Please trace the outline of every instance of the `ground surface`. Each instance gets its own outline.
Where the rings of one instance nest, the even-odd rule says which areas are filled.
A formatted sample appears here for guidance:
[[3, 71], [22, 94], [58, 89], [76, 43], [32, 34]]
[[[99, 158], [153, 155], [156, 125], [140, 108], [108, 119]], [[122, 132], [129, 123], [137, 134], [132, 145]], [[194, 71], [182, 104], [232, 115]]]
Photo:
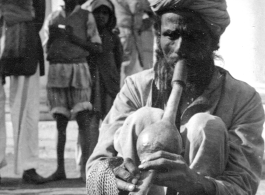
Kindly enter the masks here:
[[[0, 170], [1, 176], [2, 178], [0, 186], [0, 195], [44, 195], [82, 195], [86, 194], [85, 184], [79, 177], [79, 172], [76, 167], [75, 158], [75, 150], [77, 134], [77, 126], [74, 121], [69, 123], [67, 130], [67, 140], [65, 157], [66, 157], [65, 167], [66, 167], [67, 180], [60, 181], [48, 183], [40, 185], [35, 185], [23, 183], [21, 180], [21, 175], [15, 175], [13, 169], [13, 163], [14, 159], [13, 150], [13, 142], [12, 127], [10, 122], [7, 122], [7, 159], [8, 165]], [[56, 167], [55, 144], [55, 139], [54, 139], [56, 135], [55, 122], [39, 122], [39, 150], [40, 152], [39, 167], [36, 172], [45, 177], [49, 176], [54, 171]], [[265, 195], [265, 177], [260, 184], [259, 189], [256, 195]]]

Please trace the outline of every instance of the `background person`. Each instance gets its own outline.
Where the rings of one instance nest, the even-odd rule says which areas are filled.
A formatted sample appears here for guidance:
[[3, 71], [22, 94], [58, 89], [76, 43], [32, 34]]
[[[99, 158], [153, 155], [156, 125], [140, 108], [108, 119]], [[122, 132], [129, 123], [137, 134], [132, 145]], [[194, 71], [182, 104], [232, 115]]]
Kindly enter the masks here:
[[[120, 72], [121, 64], [123, 56], [122, 46], [119, 39], [118, 35], [114, 33], [116, 25], [116, 19], [113, 5], [111, 1], [107, 0], [96, 0], [91, 2], [89, 1], [81, 6], [84, 8], [93, 12], [99, 33], [102, 43], [103, 52], [99, 54], [95, 53], [88, 56], [88, 62], [91, 74], [92, 80], [92, 92], [91, 101], [93, 106], [93, 110], [90, 115], [88, 119], [90, 124], [89, 156], [93, 151], [96, 144], [97, 144], [99, 131], [100, 120], [103, 120], [109, 111], [111, 107], [116, 96], [120, 89]], [[77, 146], [77, 164], [82, 164], [82, 160], [79, 155], [81, 154], [79, 140]]]
[[152, 17], [152, 13], [147, 0], [112, 0], [115, 7], [115, 11], [117, 18], [117, 26], [120, 32], [119, 36], [121, 40], [123, 47], [124, 56], [122, 65], [121, 70], [121, 87], [124, 83], [124, 79], [128, 76], [143, 70], [151, 68], [153, 64], [153, 48], [154, 38], [152, 26], [153, 26]]
[[90, 137], [90, 118], [92, 110], [91, 97], [91, 77], [88, 64], [86, 59], [89, 54], [94, 52], [98, 53], [102, 52], [101, 44], [93, 14], [81, 8], [78, 0], [64, 0], [65, 5], [61, 10], [51, 13], [46, 22], [46, 33], [48, 37], [47, 46], [47, 59], [50, 63], [48, 76], [47, 89], [48, 102], [52, 113], [56, 121], [58, 133], [57, 142], [57, 169], [52, 175], [47, 178], [47, 181], [53, 181], [66, 179], [66, 176], [64, 164], [64, 153], [66, 138], [66, 129], [68, 122], [72, 117], [76, 119], [79, 129], [79, 138], [82, 152], [81, 154], [82, 162], [80, 172], [83, 179], [85, 178], [85, 163], [87, 160], [89, 155]]
[[[38, 132], [39, 110], [39, 84], [40, 76], [44, 75], [44, 63], [43, 52], [41, 44], [41, 40], [39, 34], [43, 24], [45, 16], [45, 0], [10, 0], [10, 1], [0, 1], [1, 34], [0, 57], [0, 80], [7, 76], [10, 76], [10, 108], [14, 139], [14, 169], [17, 174], [23, 172], [22, 180], [32, 183], [43, 183], [44, 179], [36, 173], [38, 162]], [[5, 158], [6, 137], [5, 120], [5, 94], [3, 84], [4, 83], [0, 82], [0, 125], [0, 168], [6, 165]]]

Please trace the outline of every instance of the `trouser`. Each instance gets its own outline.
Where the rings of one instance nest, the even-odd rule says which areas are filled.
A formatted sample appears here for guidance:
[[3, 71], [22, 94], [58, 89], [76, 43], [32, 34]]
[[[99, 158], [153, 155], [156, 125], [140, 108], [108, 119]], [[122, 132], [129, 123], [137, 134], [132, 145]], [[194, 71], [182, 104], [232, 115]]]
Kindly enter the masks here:
[[154, 36], [151, 28], [145, 31], [144, 31], [140, 34], [137, 33], [137, 30], [131, 31], [130, 29], [126, 28], [120, 27], [120, 37], [123, 48], [125, 59], [122, 64], [121, 69], [121, 77], [120, 86], [122, 86], [126, 77], [138, 72], [151, 68], [152, 68], [153, 64], [153, 45], [154, 41], [153, 38]]
[[6, 131], [5, 114], [5, 98], [6, 100], [5, 94], [4, 87], [2, 83], [2, 79], [0, 76], [0, 169], [6, 165], [6, 161], [5, 157], [6, 151]]
[[[194, 170], [198, 173], [205, 176], [214, 177], [221, 174], [224, 171], [228, 156], [228, 134], [224, 123], [220, 118], [206, 113], [199, 113], [192, 116], [188, 122], [188, 123], [181, 127], [181, 136], [185, 147], [184, 158], [190, 168]], [[160, 120], [163, 115], [163, 110], [155, 108], [143, 107], [128, 117], [121, 128], [116, 133], [114, 139], [114, 146], [119, 156], [126, 158], [130, 158], [135, 162], [137, 166], [141, 163], [137, 155], [136, 145], [137, 137], [145, 127]], [[163, 187], [154, 186], [150, 190], [149, 194], [156, 195], [161, 195], [165, 194]]]
[[[39, 110], [39, 69], [37, 68], [36, 74], [29, 76], [10, 76], [10, 107], [11, 119], [13, 128], [14, 148], [14, 171], [18, 174], [25, 170], [37, 167], [38, 155], [38, 132]], [[2, 154], [4, 146], [3, 145], [5, 141], [2, 142], [2, 139], [6, 141], [6, 134], [5, 129], [2, 124], [5, 124], [4, 117], [4, 109], [1, 109], [1, 127], [0, 131], [1, 141], [1, 152], [0, 157], [2, 158]], [[4, 106], [5, 99], [4, 90], [1, 83], [0, 92], [0, 106]]]

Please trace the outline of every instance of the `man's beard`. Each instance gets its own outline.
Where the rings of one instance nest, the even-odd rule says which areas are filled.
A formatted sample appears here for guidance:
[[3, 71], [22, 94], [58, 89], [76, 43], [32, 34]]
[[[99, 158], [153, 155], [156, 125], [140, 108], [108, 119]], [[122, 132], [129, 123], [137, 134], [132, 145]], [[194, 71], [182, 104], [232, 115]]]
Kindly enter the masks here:
[[[187, 78], [185, 92], [194, 96], [198, 96], [202, 94], [205, 89], [209, 84], [211, 80], [213, 74], [214, 68], [214, 61], [211, 53], [210, 57], [204, 59], [199, 61], [199, 62], [194, 60], [190, 60], [187, 66], [187, 73], [188, 71]], [[175, 66], [176, 63], [168, 62], [163, 58], [159, 58], [154, 68], [155, 70], [155, 79], [160, 95], [165, 96], [166, 100], [169, 96], [171, 91], [171, 84]]]

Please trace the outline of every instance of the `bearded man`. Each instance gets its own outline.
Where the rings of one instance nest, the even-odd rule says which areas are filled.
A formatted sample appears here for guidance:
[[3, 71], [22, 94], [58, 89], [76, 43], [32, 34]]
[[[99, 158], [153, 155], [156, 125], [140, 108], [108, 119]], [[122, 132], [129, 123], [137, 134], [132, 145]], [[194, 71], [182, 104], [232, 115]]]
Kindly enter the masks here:
[[[230, 22], [225, 0], [149, 0], [151, 7], [157, 18], [155, 26], [156, 30], [158, 49], [156, 53], [157, 61], [153, 69], [148, 70], [138, 73], [127, 78], [125, 84], [118, 95], [111, 110], [105, 119], [101, 127], [98, 143], [93, 153], [87, 163], [87, 186], [88, 194], [105, 194], [98, 191], [99, 183], [104, 181], [103, 176], [108, 176], [109, 185], [113, 179], [115, 181], [112, 187], [124, 192], [136, 192], [141, 184], [140, 170], [157, 170], [156, 175], [149, 193], [153, 195], [161, 195], [166, 193], [170, 195], [186, 194], [228, 195], [255, 194], [260, 180], [264, 145], [264, 141], [261, 136], [264, 122], [264, 112], [259, 94], [249, 85], [232, 77], [229, 72], [214, 65], [215, 52], [219, 47], [219, 41], [220, 37]], [[176, 116], [176, 125], [180, 132], [183, 145], [183, 152], [179, 154], [163, 151], [158, 151], [148, 155], [144, 160], [140, 161], [137, 154], [136, 143], [139, 135], [145, 127], [161, 119], [169, 96], [171, 92], [171, 83], [174, 66], [177, 62], [184, 59], [187, 63], [187, 83], [182, 95]], [[115, 167], [120, 163], [113, 163], [117, 155], [124, 159], [122, 166]], [[103, 164], [108, 167], [102, 168]]]

